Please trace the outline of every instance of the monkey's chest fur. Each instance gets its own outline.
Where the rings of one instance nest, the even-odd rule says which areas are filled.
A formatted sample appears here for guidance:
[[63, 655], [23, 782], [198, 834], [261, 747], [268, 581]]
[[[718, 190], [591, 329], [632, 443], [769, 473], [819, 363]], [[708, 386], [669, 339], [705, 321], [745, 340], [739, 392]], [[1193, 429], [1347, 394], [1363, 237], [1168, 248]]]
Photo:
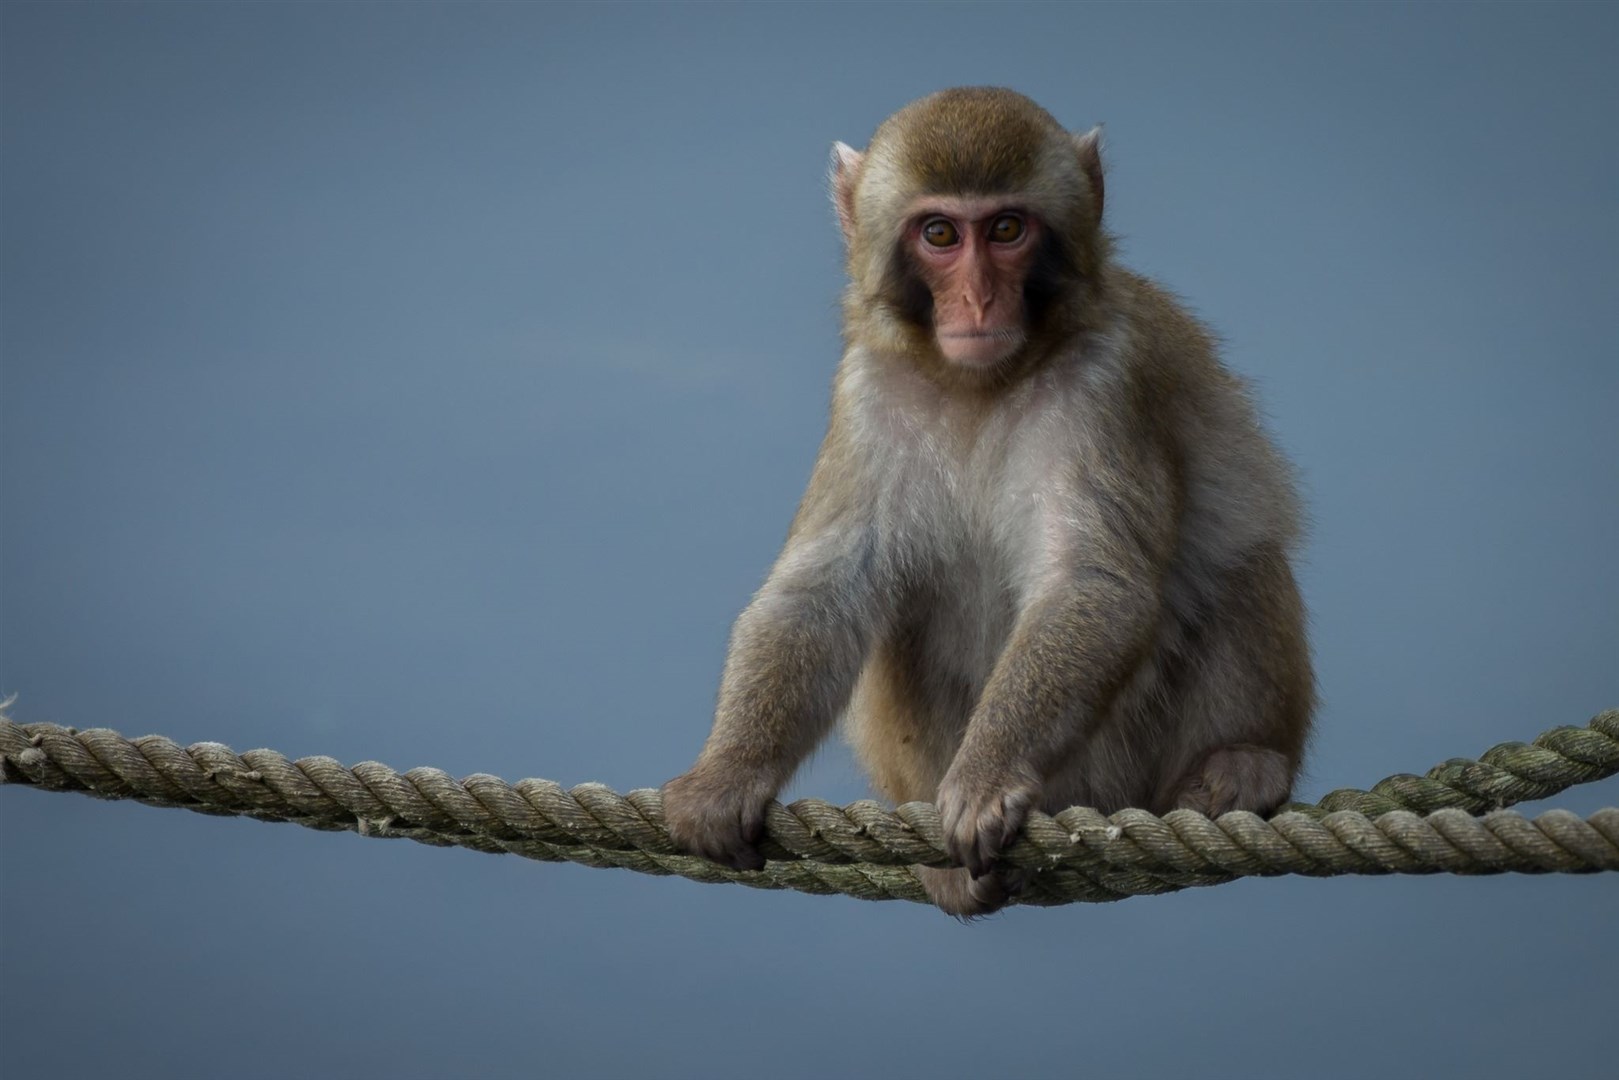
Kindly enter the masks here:
[[[871, 650], [845, 720], [846, 732], [882, 791], [895, 800], [931, 799], [959, 746], [965, 729], [1025, 608], [1053, 576], [1073, 573], [1086, 554], [1074, 546], [1075, 519], [1086, 513], [1079, 492], [1086, 457], [1085, 407], [1076, 387], [1052, 380], [1030, 383], [988, 410], [966, 408], [907, 379], [878, 380], [869, 389], [855, 436], [871, 446], [862, 469], [873, 520], [885, 523], [875, 542], [880, 596], [887, 609], [886, 632]], [[1144, 798], [1143, 769], [1119, 767], [1151, 753], [1152, 726], [1110, 724], [1103, 719], [1082, 755], [1100, 768], [1081, 767], [1049, 792], [1061, 805], [1100, 794], [1084, 775], [1135, 777], [1129, 791], [1106, 792], [1122, 804]], [[1154, 659], [1147, 657], [1135, 682], [1151, 683]], [[1127, 688], [1117, 707], [1126, 708], [1143, 694]]]
[[[846, 716], [846, 731], [880, 789], [895, 800], [932, 799], [1014, 635], [1034, 604], [1119, 556], [1103, 552], [1133, 530], [1098, 484], [1121, 482], [1119, 402], [1128, 398], [1127, 370], [1106, 346], [1057, 364], [985, 405], [938, 393], [912, 372], [865, 363], [857, 351], [841, 386], [852, 421], [848, 437], [865, 520], [878, 523], [870, 554], [882, 628], [872, 641]], [[1172, 795], [1173, 781], [1215, 746], [1251, 742], [1283, 747], [1295, 765], [1307, 724], [1311, 685], [1297, 597], [1284, 555], [1297, 529], [1286, 467], [1257, 426], [1240, 383], [1210, 362], [1183, 373], [1197, 392], [1155, 398], [1155, 414], [1182, 437], [1163, 457], [1174, 461], [1173, 490], [1137, 491], [1143, 499], [1176, 505], [1172, 550], [1149, 556], [1156, 569], [1151, 631], [1101, 706], [1079, 706], [1040, 721], [1063, 726], [1069, 752], [1042, 777], [1047, 808], [1083, 803], [1104, 808], [1157, 805]], [[1097, 609], [1086, 633], [1118, 635], [1105, 609]]]

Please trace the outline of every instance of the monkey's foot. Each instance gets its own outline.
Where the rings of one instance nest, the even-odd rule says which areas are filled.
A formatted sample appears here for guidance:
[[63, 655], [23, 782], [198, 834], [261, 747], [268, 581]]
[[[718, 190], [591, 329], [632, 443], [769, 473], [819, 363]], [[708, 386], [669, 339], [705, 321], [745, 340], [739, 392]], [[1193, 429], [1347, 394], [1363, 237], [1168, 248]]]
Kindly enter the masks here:
[[1209, 753], [1183, 777], [1173, 802], [1174, 807], [1194, 810], [1212, 818], [1232, 810], [1244, 810], [1265, 815], [1289, 798], [1293, 770], [1287, 758], [1280, 752], [1253, 744], [1233, 744], [1217, 748]]
[[1023, 889], [1025, 881], [1024, 871], [1009, 868], [997, 869], [974, 879], [965, 868], [939, 868], [916, 866], [915, 871], [932, 901], [946, 913], [964, 920], [990, 914], [1003, 907]]

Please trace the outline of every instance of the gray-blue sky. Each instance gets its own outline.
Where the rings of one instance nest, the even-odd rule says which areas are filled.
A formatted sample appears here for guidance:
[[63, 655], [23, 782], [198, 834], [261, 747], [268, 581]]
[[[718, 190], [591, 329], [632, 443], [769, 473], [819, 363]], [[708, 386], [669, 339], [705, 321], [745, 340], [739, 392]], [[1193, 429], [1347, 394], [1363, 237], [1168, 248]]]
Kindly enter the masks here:
[[[1028, 92], [1073, 127], [1108, 124], [1109, 218], [1127, 262], [1163, 279], [1215, 325], [1301, 470], [1315, 527], [1303, 568], [1325, 705], [1305, 796], [1469, 753], [1619, 704], [1618, 261], [1619, 18], [1611, 5], [919, 6], [7, 4], [0, 17], [0, 690], [21, 694], [16, 717], [469, 772], [649, 786], [685, 768], [704, 735], [728, 626], [774, 555], [819, 439], [836, 351], [840, 257], [823, 181], [831, 141], [863, 142], [883, 115], [942, 85], [997, 82]], [[1019, 911], [967, 928], [923, 907], [760, 893], [11, 790], [0, 791], [0, 988], [8, 1075], [628, 1075], [1160, 1075], [1580, 1075], [1606, 1060], [1619, 985], [1616, 879], [1266, 880], [1114, 905]], [[865, 792], [845, 750], [829, 747], [790, 790], [844, 800]], [[1614, 800], [1613, 785], [1556, 800], [1581, 811]]]

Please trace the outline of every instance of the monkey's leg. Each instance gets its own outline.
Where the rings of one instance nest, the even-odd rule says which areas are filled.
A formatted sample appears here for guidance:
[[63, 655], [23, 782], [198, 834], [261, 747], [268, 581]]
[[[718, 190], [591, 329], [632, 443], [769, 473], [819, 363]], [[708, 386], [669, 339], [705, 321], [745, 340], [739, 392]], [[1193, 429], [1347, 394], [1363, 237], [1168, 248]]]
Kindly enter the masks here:
[[1154, 801], [1160, 810], [1187, 807], [1212, 817], [1236, 809], [1267, 814], [1289, 798], [1309, 727], [1314, 695], [1301, 601], [1287, 561], [1273, 546], [1259, 549], [1233, 573], [1224, 601], [1201, 630], [1179, 703], [1182, 754], [1171, 761], [1168, 782]]
[[[914, 664], [907, 663], [903, 648], [890, 645], [875, 650], [857, 685], [846, 721], [847, 736], [879, 792], [896, 803], [936, 800], [938, 786], [953, 757], [972, 704], [966, 689], [927, 692]], [[932, 901], [944, 911], [961, 919], [989, 914], [1005, 905], [1022, 887], [1022, 875], [998, 870], [974, 879], [965, 868], [939, 868], [919, 866], [914, 869]]]

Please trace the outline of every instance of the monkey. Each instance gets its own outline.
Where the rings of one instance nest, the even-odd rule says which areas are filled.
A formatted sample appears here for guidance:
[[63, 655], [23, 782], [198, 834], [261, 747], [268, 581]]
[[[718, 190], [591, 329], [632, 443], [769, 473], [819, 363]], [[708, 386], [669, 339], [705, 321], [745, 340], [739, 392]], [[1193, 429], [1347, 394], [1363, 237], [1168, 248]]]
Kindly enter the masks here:
[[711, 732], [693, 767], [663, 787], [664, 818], [675, 846], [738, 869], [761, 869], [764, 808], [841, 716], [855, 753], [885, 798], [936, 802], [952, 868], [915, 868], [932, 901], [962, 919], [990, 913], [1013, 900], [1027, 879], [998, 859], [1032, 811], [1070, 807], [1272, 811], [1289, 798], [1309, 733], [1315, 694], [1303, 604], [1290, 563], [1302, 533], [1293, 470], [1262, 429], [1248, 387], [1219, 361], [1210, 332], [1161, 287], [1113, 261], [1114, 238], [1103, 228], [1104, 175], [1099, 128], [1073, 135], [1033, 100], [1005, 88], [952, 88], [910, 103], [879, 126], [865, 151], [834, 144], [830, 187], [847, 254], [843, 355], [834, 378], [829, 425], [782, 552], [733, 628]]

